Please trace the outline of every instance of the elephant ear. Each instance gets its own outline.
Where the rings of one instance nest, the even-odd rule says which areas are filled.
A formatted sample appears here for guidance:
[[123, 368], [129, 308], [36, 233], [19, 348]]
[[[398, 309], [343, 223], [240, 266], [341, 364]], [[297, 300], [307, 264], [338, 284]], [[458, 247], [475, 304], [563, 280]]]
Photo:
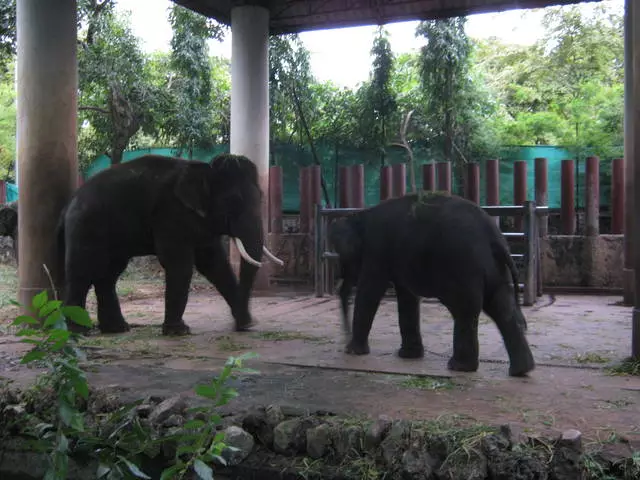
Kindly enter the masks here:
[[190, 162], [180, 170], [174, 189], [174, 193], [181, 203], [201, 217], [206, 217], [209, 209], [211, 191], [210, 186], [210, 181], [211, 169], [208, 164], [200, 162]]
[[17, 205], [14, 205], [15, 201], [14, 203], [7, 204], [0, 209], [0, 235], [5, 236], [12, 236], [13, 232], [17, 229], [18, 218]]
[[342, 261], [349, 262], [354, 260], [361, 253], [362, 245], [362, 236], [359, 219], [356, 215], [338, 219], [329, 226], [328, 233], [328, 238], [330, 243], [339, 255]]

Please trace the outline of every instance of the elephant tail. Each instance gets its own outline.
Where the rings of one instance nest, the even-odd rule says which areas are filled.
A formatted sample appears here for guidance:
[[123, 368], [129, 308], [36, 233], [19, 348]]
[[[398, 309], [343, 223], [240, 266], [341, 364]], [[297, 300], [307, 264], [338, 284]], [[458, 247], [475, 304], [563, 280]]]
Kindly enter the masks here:
[[521, 312], [519, 300], [519, 283], [518, 272], [506, 242], [499, 242], [498, 244], [494, 244], [493, 249], [494, 257], [497, 261], [499, 265], [506, 265], [510, 273], [513, 286], [513, 291], [516, 311], [517, 311], [524, 330], [527, 330], [527, 324], [525, 319]]
[[63, 292], [65, 281], [65, 253], [66, 249], [65, 240], [65, 216], [67, 209], [66, 205], [61, 212], [56, 226], [55, 237], [55, 247], [56, 271], [57, 273], [55, 281], [57, 287], [60, 291], [61, 296], [63, 296]]

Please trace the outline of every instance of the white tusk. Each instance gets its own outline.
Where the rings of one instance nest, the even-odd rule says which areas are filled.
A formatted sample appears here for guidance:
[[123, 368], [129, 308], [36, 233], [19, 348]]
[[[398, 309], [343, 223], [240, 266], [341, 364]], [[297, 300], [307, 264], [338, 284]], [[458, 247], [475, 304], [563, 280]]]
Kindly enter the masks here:
[[241, 240], [236, 237], [232, 237], [240, 254], [243, 259], [248, 263], [257, 267], [261, 267], [262, 263], [254, 259], [247, 253], [245, 248]]
[[284, 266], [284, 262], [269, 251], [266, 246], [263, 246], [263, 251], [268, 258], [272, 261], [280, 266]]

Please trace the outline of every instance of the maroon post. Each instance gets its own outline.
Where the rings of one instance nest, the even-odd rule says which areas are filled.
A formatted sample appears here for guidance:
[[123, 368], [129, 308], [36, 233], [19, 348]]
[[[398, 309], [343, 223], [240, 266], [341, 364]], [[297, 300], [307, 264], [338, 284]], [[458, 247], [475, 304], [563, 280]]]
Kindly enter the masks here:
[[300, 225], [299, 229], [300, 233], [309, 233], [310, 224], [309, 211], [309, 206], [311, 198], [310, 195], [310, 172], [309, 167], [300, 167]]
[[316, 205], [322, 203], [321, 171], [321, 167], [318, 165], [313, 165], [308, 167], [310, 171], [309, 176], [309, 189], [310, 201], [308, 205], [309, 231], [314, 232], [315, 222], [314, 220]]
[[612, 217], [611, 230], [611, 234], [622, 234], [624, 230], [624, 158], [617, 158], [612, 160], [612, 173], [611, 196], [611, 219]]
[[351, 206], [354, 208], [364, 208], [365, 205], [364, 164], [358, 164], [350, 167], [351, 171], [350, 173], [351, 181]]
[[339, 169], [339, 204], [340, 208], [347, 208], [351, 207], [350, 202], [349, 194], [350, 190], [350, 172], [349, 167], [341, 166]]
[[427, 163], [422, 166], [423, 180], [423, 189], [427, 191], [431, 191], [431, 192], [435, 191], [436, 186], [435, 177], [435, 167], [434, 163]]
[[466, 198], [478, 204], [480, 203], [480, 173], [479, 164], [476, 162], [472, 162], [467, 164], [466, 186], [465, 190], [465, 194]]
[[[546, 158], [535, 158], [535, 200], [536, 206], [548, 206], [548, 163]], [[548, 216], [539, 217], [539, 236], [546, 237], [548, 233]]]
[[[485, 173], [486, 177], [486, 206], [497, 206], [500, 204], [499, 187], [499, 159], [490, 159], [486, 161], [486, 169]], [[500, 226], [500, 216], [494, 216], [496, 225]]]
[[575, 235], [576, 229], [575, 204], [575, 173], [574, 160], [570, 159], [566, 159], [561, 161], [561, 212], [562, 234], [567, 235]]
[[451, 193], [451, 163], [447, 161], [437, 162], [436, 167], [437, 190], [443, 192]]
[[384, 201], [388, 199], [392, 198], [393, 185], [392, 178], [392, 170], [391, 166], [382, 166], [380, 170], [380, 201]]
[[588, 236], [597, 236], [599, 233], [599, 202], [600, 198], [599, 189], [599, 158], [595, 156], [586, 157], [585, 192], [585, 234]]
[[[524, 205], [527, 198], [527, 164], [525, 160], [518, 160], [514, 162], [514, 205]], [[523, 230], [523, 215], [515, 218], [514, 224], [515, 230], [519, 232]]]
[[283, 229], [282, 203], [283, 197], [283, 171], [281, 166], [271, 166], [269, 169], [269, 232], [278, 234], [282, 233]]
[[406, 163], [398, 163], [392, 165], [392, 186], [393, 184], [392, 193], [393, 197], [403, 197], [406, 193]]
[[0, 180], [0, 204], [5, 204], [6, 202], [6, 183], [4, 180]]

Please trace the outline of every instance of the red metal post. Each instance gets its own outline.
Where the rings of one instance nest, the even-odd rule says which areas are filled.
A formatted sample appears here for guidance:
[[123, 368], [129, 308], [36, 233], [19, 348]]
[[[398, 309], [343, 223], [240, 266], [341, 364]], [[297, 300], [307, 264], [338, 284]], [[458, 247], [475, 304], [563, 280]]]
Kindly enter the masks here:
[[436, 190], [443, 192], [451, 193], [451, 163], [446, 161], [441, 162], [437, 162], [436, 167], [436, 177], [437, 181]]
[[269, 229], [270, 233], [280, 234], [283, 230], [282, 204], [283, 200], [283, 171], [281, 166], [271, 166], [269, 169]]
[[350, 166], [351, 172], [350, 171], [351, 181], [351, 206], [354, 208], [364, 208], [365, 204], [365, 192], [364, 165], [361, 164]]
[[434, 163], [427, 163], [422, 166], [423, 178], [423, 189], [427, 191], [431, 191], [431, 192], [435, 191], [436, 186], [435, 177], [435, 167]]
[[349, 167], [341, 166], [339, 169], [339, 204], [340, 208], [350, 208], [350, 171]]
[[570, 159], [566, 159], [561, 161], [561, 212], [562, 234], [567, 235], [575, 235], [576, 229], [575, 204], [575, 171], [574, 160]]
[[392, 193], [393, 197], [403, 197], [406, 193], [406, 163], [398, 163], [392, 165], [392, 185], [393, 183]]
[[595, 156], [586, 157], [585, 192], [585, 234], [588, 236], [597, 236], [599, 233], [599, 205], [600, 201], [599, 182], [599, 158]]
[[382, 166], [380, 172], [380, 201], [384, 201], [393, 197], [393, 193], [392, 170], [391, 166]]
[[310, 229], [309, 206], [311, 202], [310, 189], [310, 172], [309, 167], [300, 167], [300, 225], [299, 229], [300, 233], [309, 233]]
[[[548, 163], [546, 158], [535, 158], [535, 200], [536, 206], [548, 206]], [[546, 237], [548, 233], [548, 216], [539, 217], [539, 235], [542, 237]]]
[[[527, 164], [525, 160], [518, 160], [514, 162], [514, 175], [513, 179], [514, 183], [514, 205], [523, 205], [527, 198]], [[523, 231], [523, 216], [515, 217], [514, 222], [514, 227], [517, 232]]]
[[612, 173], [611, 196], [611, 234], [620, 234], [624, 233], [624, 167], [624, 158], [617, 158], [612, 160]]
[[472, 162], [467, 164], [466, 186], [465, 190], [465, 194], [466, 198], [478, 204], [480, 203], [480, 170], [478, 162]]

